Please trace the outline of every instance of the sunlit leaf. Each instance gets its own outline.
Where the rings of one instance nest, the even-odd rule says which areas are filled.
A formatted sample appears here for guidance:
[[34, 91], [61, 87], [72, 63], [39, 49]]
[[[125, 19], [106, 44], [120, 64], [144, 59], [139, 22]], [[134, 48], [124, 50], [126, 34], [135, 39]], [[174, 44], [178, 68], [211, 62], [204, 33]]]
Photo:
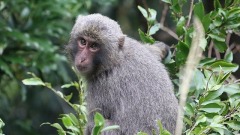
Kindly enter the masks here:
[[240, 121], [232, 121], [234, 120], [226, 122], [224, 123], [226, 124], [231, 128], [235, 130], [240, 130]]
[[159, 23], [155, 23], [157, 24], [153, 24], [155, 25], [151, 27], [149, 31], [149, 35], [153, 35], [154, 34], [160, 29], [160, 24]]
[[153, 23], [156, 19], [157, 14], [156, 10], [149, 8], [148, 10], [150, 15], [149, 20], [150, 21]]
[[171, 0], [161, 0], [164, 2], [170, 4], [172, 4]]
[[116, 125], [111, 125], [113, 126], [109, 126], [102, 129], [101, 132], [103, 132], [113, 130], [120, 129], [120, 126]]
[[198, 110], [204, 111], [210, 113], [217, 113], [221, 110], [221, 106], [219, 104], [215, 103], [212, 103], [205, 105]]
[[146, 19], [148, 18], [148, 14], [146, 10], [140, 6], [138, 6], [138, 8], [142, 14]]
[[28, 78], [30, 79], [26, 79], [22, 80], [23, 84], [28, 85], [40, 85], [45, 86], [44, 82], [39, 78]]

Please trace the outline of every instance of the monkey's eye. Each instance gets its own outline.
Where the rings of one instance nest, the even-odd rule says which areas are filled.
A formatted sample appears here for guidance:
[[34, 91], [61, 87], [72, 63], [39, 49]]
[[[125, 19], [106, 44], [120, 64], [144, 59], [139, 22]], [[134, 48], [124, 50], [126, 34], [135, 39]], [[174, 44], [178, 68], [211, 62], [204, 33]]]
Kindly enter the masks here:
[[92, 51], [97, 51], [99, 48], [99, 44], [95, 43], [93, 43], [89, 46]]
[[86, 40], [83, 38], [81, 38], [79, 39], [80, 45], [85, 46], [86, 44]]

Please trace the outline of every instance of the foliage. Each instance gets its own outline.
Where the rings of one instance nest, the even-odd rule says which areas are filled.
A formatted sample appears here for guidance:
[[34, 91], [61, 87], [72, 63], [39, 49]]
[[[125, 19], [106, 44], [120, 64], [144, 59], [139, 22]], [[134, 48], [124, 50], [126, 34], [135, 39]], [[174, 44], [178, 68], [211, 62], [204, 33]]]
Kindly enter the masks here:
[[[240, 92], [240, 81], [232, 79], [231, 73], [236, 71], [238, 68], [237, 64], [232, 63], [233, 58], [233, 54], [228, 48], [229, 44], [226, 40], [227, 35], [235, 32], [239, 32], [240, 24], [240, 15], [239, 0], [226, 1], [224, 6], [220, 5], [218, 0], [214, 0], [214, 10], [206, 14], [204, 8], [203, 3], [200, 1], [192, 5], [193, 9], [194, 15], [200, 19], [204, 27], [206, 35], [205, 40], [208, 46], [201, 46], [201, 48], [207, 52], [213, 46], [216, 51], [225, 54], [223, 59], [210, 58], [206, 58], [203, 56], [201, 61], [198, 65], [198, 69], [195, 69], [195, 74], [192, 80], [190, 90], [188, 94], [187, 103], [185, 107], [185, 112], [184, 121], [185, 127], [183, 133], [188, 135], [203, 134], [218, 134], [222, 135], [225, 134], [229, 135], [238, 134], [240, 129], [240, 102], [239, 98]], [[191, 16], [186, 15], [182, 12], [182, 8], [186, 1], [170, 0], [161, 0], [170, 5], [172, 16], [176, 23], [176, 32], [179, 38], [178, 42], [174, 48], [176, 53], [172, 56], [172, 60], [166, 64], [171, 72], [170, 73], [175, 79], [174, 81], [177, 87], [181, 78], [185, 78], [178, 73], [182, 66], [185, 65], [186, 59], [188, 55], [192, 40], [193, 35], [196, 34], [192, 25], [190, 24]], [[149, 16], [146, 16], [147, 11], [145, 9], [139, 8], [143, 15], [149, 23]], [[140, 33], [140, 36], [144, 43], [146, 41], [142, 36], [146, 36]], [[147, 31], [146, 38], [150, 36]], [[213, 55], [207, 55], [211, 57]]]
[[[87, 123], [87, 112], [85, 98], [85, 84], [83, 80], [78, 76], [79, 80], [78, 82], [72, 82], [69, 84], [62, 85], [61, 88], [65, 88], [74, 87], [76, 88], [78, 92], [79, 98], [78, 97], [79, 102], [75, 104], [71, 103], [70, 101], [72, 97], [72, 93], [69, 95], [65, 95], [60, 91], [57, 90], [52, 87], [50, 83], [46, 82], [44, 82], [38, 77], [34, 74], [32, 73], [28, 73], [33, 76], [31, 77], [33, 78], [24, 79], [22, 82], [26, 85], [37, 85], [44, 86], [51, 90], [52, 91], [66, 102], [70, 106], [73, 108], [76, 114], [71, 113], [67, 114], [62, 114], [60, 119], [64, 127], [63, 127], [58, 123], [54, 123], [52, 124], [48, 122], [41, 124], [43, 125], [47, 124], [52, 126], [56, 128], [59, 135], [64, 135], [68, 134], [73, 135], [84, 135], [84, 130]], [[98, 135], [102, 133], [100, 132], [103, 132], [119, 128], [120, 127], [116, 125], [106, 126], [105, 128], [105, 121], [102, 115], [98, 113], [96, 113], [94, 117], [95, 127], [94, 125], [93, 131], [93, 135]], [[74, 70], [76, 74], [77, 74], [75, 70]]]
[[92, 134], [95, 135], [99, 135], [103, 132], [117, 129], [121, 128], [117, 125], [113, 125], [105, 127], [105, 123], [106, 123], [104, 118], [101, 114], [97, 112], [94, 116], [94, 121], [95, 125], [92, 131]]
[[152, 36], [154, 34], [160, 29], [160, 23], [158, 23], [156, 22], [156, 18], [157, 12], [154, 10], [149, 8], [147, 11], [143, 8], [140, 6], [138, 6], [138, 8], [145, 18], [146, 18], [147, 22], [148, 29], [146, 33], [145, 34], [142, 30], [138, 29], [141, 40], [145, 43], [148, 43], [153, 44], [155, 41]]
[[73, 86], [74, 87], [77, 89], [79, 96], [79, 103], [75, 104], [73, 104], [70, 102], [68, 101], [72, 98], [72, 94], [66, 96], [60, 91], [58, 91], [52, 87], [50, 83], [44, 82], [38, 77], [34, 74], [32, 73], [28, 73], [32, 75], [32, 78], [22, 80], [25, 85], [37, 85], [44, 86], [48, 88], [65, 101], [68, 105], [72, 107], [76, 113], [75, 115], [71, 113], [69, 114], [65, 114], [61, 115], [61, 119], [63, 124], [66, 129], [63, 128], [59, 123], [55, 123], [51, 124], [47, 122], [42, 124], [49, 124], [57, 129], [58, 134], [63, 135], [68, 134], [83, 135], [84, 131], [84, 127], [87, 121], [87, 112], [85, 100], [84, 86], [83, 82], [79, 77], [79, 82], [73, 82], [69, 84], [64, 84], [66, 85], [61, 86], [61, 88], [68, 88]]
[[[67, 70], [69, 70], [66, 64], [66, 57], [62, 54], [61, 50], [66, 43], [74, 18], [80, 13], [85, 13], [89, 7], [87, 6], [90, 0], [80, 2], [73, 0], [58, 0], [44, 1], [44, 2], [36, 0], [1, 0], [0, 3], [0, 69], [0, 107], [1, 109], [0, 116], [6, 123], [6, 134], [37, 134], [32, 127], [37, 126], [35, 130], [38, 130], [39, 126], [33, 121], [40, 115], [36, 114], [46, 112], [51, 115], [51, 111], [58, 111], [53, 109], [47, 112], [47, 108], [54, 108], [53, 103], [46, 104], [44, 112], [37, 106], [41, 102], [46, 101], [48, 96], [44, 96], [44, 99], [39, 95], [39, 91], [27, 91], [27, 89], [32, 89], [22, 84], [21, 80], [27, 77], [26, 73], [30, 71], [35, 73], [44, 80], [51, 81], [54, 85], [61, 84], [64, 82], [69, 82], [70, 78]], [[39, 102], [30, 101], [34, 96], [38, 94]], [[39, 109], [33, 114], [31, 114], [35, 108]], [[40, 119], [45, 118], [43, 114]], [[30, 110], [24, 111], [30, 108]], [[48, 117], [47, 119], [52, 119]]]
[[4, 135], [2, 131], [2, 127], [3, 128], [5, 124], [0, 117], [0, 135]]

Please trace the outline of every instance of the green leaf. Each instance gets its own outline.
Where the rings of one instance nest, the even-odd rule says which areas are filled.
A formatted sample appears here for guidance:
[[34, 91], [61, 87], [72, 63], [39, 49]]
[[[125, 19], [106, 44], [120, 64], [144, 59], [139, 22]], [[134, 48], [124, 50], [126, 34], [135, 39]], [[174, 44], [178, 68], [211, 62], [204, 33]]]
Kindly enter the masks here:
[[159, 129], [159, 133], [160, 131], [159, 135], [171, 135], [171, 133], [170, 132], [163, 128], [162, 123], [160, 120], [157, 120], [157, 122]]
[[199, 91], [206, 88], [205, 80], [206, 82], [206, 80], [203, 74], [200, 70], [196, 69], [195, 72], [193, 79], [193, 84], [191, 85], [195, 85], [196, 89]]
[[66, 135], [66, 133], [60, 124], [56, 123], [52, 124], [51, 125], [51, 126], [56, 128], [59, 135]]
[[224, 92], [226, 92], [229, 96], [230, 94], [230, 96], [234, 94], [239, 93], [240, 86], [237, 84], [233, 84], [229, 85], [225, 85], [224, 88]]
[[230, 19], [238, 17], [239, 16], [236, 16], [240, 14], [240, 8], [233, 8], [228, 11], [230, 12], [227, 12], [227, 16], [229, 20]]
[[231, 128], [235, 130], [240, 131], [240, 122], [238, 121], [230, 120], [232, 121], [224, 122], [224, 124], [226, 124]]
[[223, 7], [221, 5], [219, 1], [220, 0], [214, 0], [214, 8], [215, 10]]
[[176, 54], [176, 62], [178, 66], [183, 65], [186, 61], [189, 51], [189, 47], [183, 42], [178, 42], [177, 46], [176, 47], [176, 51], [177, 49]]
[[67, 128], [69, 128], [69, 127], [74, 125], [72, 123], [70, 117], [64, 116], [66, 117], [63, 117], [61, 118], [64, 126]]
[[157, 13], [156, 10], [148, 8], [150, 9], [148, 9], [150, 16], [148, 20], [148, 21], [153, 22], [156, 20]]
[[221, 80], [219, 81], [219, 85], [220, 84], [224, 83], [231, 75], [231, 72], [230, 72], [226, 74], [221, 78]]
[[159, 23], [155, 23], [157, 24], [153, 24], [155, 25], [151, 27], [149, 31], [149, 35], [153, 35], [154, 34], [160, 29], [160, 24]]
[[183, 120], [184, 122], [185, 123], [189, 125], [190, 126], [192, 126], [193, 122], [188, 116], [185, 116]]
[[211, 65], [214, 61], [215, 63], [216, 58], [206, 58], [201, 60], [199, 65], [200, 67], [204, 65], [206, 65], [210, 63]]
[[233, 53], [231, 51], [227, 51], [225, 56], [224, 59], [224, 60], [228, 62], [232, 62], [233, 60]]
[[28, 85], [40, 85], [45, 86], [44, 82], [39, 78], [35, 77], [36, 78], [31, 78], [22, 80], [23, 84]]
[[170, 4], [172, 4], [171, 0], [161, 0], [164, 2]]
[[193, 125], [196, 126], [200, 123], [202, 123], [206, 122], [207, 119], [205, 115], [202, 115], [198, 117], [195, 124]]
[[94, 116], [94, 121], [96, 125], [103, 125], [105, 121], [103, 116], [99, 113], [97, 112]]
[[194, 110], [190, 103], [186, 103], [185, 109], [185, 113], [189, 116], [192, 117], [194, 114]]
[[138, 6], [138, 8], [142, 14], [147, 20], [148, 18], [148, 14], [146, 10], [140, 6]]
[[221, 88], [222, 87], [221, 83], [220, 85], [215, 85], [208, 90], [212, 91], [215, 91]]
[[215, 73], [215, 71], [219, 72], [223, 71], [225, 73], [234, 72], [238, 69], [238, 65], [236, 64], [230, 63], [222, 60], [218, 60], [216, 61], [210, 65], [210, 67]]
[[236, 29], [240, 27], [240, 23], [238, 22], [232, 24], [228, 22], [226, 25], [227, 29]]
[[173, 11], [177, 13], [181, 13], [181, 9], [180, 4], [176, 3], [178, 4], [173, 4], [173, 6], [171, 6]]
[[144, 32], [143, 32], [139, 29], [138, 29], [141, 40], [145, 43], [148, 43], [152, 44], [156, 41], [154, 39], [145, 35]]
[[12, 62], [10, 63], [15, 63], [23, 65], [27, 65], [26, 64], [24, 60], [24, 58], [20, 57], [16, 57], [15, 55], [17, 54], [12, 54], [14, 55], [7, 55], [3, 57], [1, 58], [3, 58], [7, 61]]
[[240, 103], [240, 93], [236, 93], [236, 94], [231, 95], [229, 99], [230, 106], [233, 108], [238, 106]]
[[149, 135], [146, 133], [142, 132], [138, 132], [137, 135]]
[[102, 127], [103, 126], [94, 126], [93, 130], [92, 131], [92, 135], [100, 135]]
[[[205, 13], [203, 3], [201, 2], [199, 2], [195, 4], [194, 7], [194, 14], [200, 19], [198, 20], [202, 20], [204, 16]], [[203, 22], [202, 21], [202, 23], [203, 23]]]
[[215, 17], [217, 18], [213, 20], [213, 24], [217, 27], [221, 26], [223, 22], [222, 17], [221, 16], [217, 16], [219, 17]]
[[11, 77], [13, 78], [14, 77], [9, 66], [3, 61], [0, 59], [0, 69], [10, 76]]
[[204, 28], [205, 32], [207, 32], [211, 23], [212, 19], [210, 18], [210, 14], [208, 14], [204, 16], [201, 20], [202, 20], [202, 24]]
[[221, 106], [219, 104], [215, 103], [212, 103], [205, 105], [198, 110], [204, 111], [210, 113], [217, 113], [221, 110]]
[[223, 116], [217, 115], [215, 117], [214, 115], [213, 122], [214, 123], [220, 123], [224, 120]]
[[75, 84], [73, 83], [69, 83], [71, 84], [65, 84], [60, 87], [63, 88], [69, 88], [73, 86], [75, 86]]
[[120, 126], [116, 125], [111, 125], [113, 126], [109, 126], [102, 129], [101, 132], [103, 132], [113, 130], [120, 129]]
[[216, 127], [211, 127], [214, 131], [219, 133], [220, 135], [224, 135], [224, 129], [222, 127], [224, 127], [224, 126], [220, 124], [211, 125], [213, 124], [210, 125], [215, 126], [220, 126], [221, 125], [221, 127]]
[[64, 94], [60, 91], [55, 91], [55, 92], [59, 97], [64, 98]]
[[[201, 100], [200, 105], [202, 105], [203, 106], [211, 103], [215, 103], [220, 105], [221, 102], [219, 98], [215, 98], [217, 99], [209, 100], [205, 100], [203, 103]], [[203, 96], [201, 99], [204, 98]]]
[[190, 46], [191, 45], [193, 36], [194, 30], [193, 26], [190, 26], [189, 28], [184, 31], [186, 31], [184, 35], [186, 35], [184, 37], [184, 41], [187, 46]]
[[71, 113], [67, 116], [69, 116], [73, 124], [74, 125], [78, 125], [79, 123], [79, 122], [77, 118], [74, 114]]
[[66, 96], [63, 97], [68, 101], [72, 98], [73, 94], [72, 92], [71, 94], [70, 94]]
[[220, 94], [221, 96], [224, 91], [223, 87], [222, 89], [221, 89], [214, 91], [209, 91], [205, 98], [204, 97], [204, 101], [207, 101], [212, 100], [218, 98], [219, 98]]
[[176, 30], [177, 35], [180, 36], [184, 34], [184, 28], [186, 21], [185, 17], [183, 16], [182, 15], [177, 23]]
[[208, 36], [212, 37], [210, 38], [217, 40], [215, 41], [225, 42], [225, 38], [224, 35], [222, 36], [214, 34], [208, 34]]

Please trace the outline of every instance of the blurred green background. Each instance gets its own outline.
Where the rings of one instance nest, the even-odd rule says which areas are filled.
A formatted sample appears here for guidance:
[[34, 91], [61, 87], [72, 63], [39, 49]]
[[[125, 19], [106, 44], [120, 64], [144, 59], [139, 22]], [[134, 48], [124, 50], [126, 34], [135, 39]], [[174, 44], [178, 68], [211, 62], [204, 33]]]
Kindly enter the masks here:
[[[72, 71], [64, 52], [64, 47], [68, 42], [69, 35], [72, 26], [78, 14], [100, 13], [118, 21], [124, 33], [136, 39], [139, 39], [138, 32], [138, 27], [145, 31], [147, 27], [145, 19], [137, 9], [137, 5], [144, 7], [149, 7], [155, 9], [158, 13], [156, 18], [160, 18], [161, 12], [165, 5], [159, 0], [53, 0], [49, 1], [31, 0], [1, 0], [0, 3], [0, 116], [6, 125], [2, 131], [7, 135], [47, 135], [56, 134], [56, 130], [48, 125], [39, 126], [45, 122], [53, 123], [58, 121], [59, 114], [67, 113], [72, 111], [64, 102], [50, 91], [43, 87], [26, 86], [22, 84], [22, 80], [29, 77], [28, 72], [32, 72], [39, 76], [43, 81], [52, 83], [55, 89], [59, 89], [62, 84], [70, 82], [77, 79]], [[178, 42], [165, 32], [159, 31], [154, 36], [155, 40], [163, 41], [170, 45]], [[170, 14], [168, 12], [165, 25], [173, 30], [174, 29]], [[206, 0], [205, 5], [207, 10], [211, 10], [212, 4]], [[76, 92], [73, 90], [69, 89], [62, 92], [66, 93]], [[235, 58], [239, 64], [239, 54]]]

